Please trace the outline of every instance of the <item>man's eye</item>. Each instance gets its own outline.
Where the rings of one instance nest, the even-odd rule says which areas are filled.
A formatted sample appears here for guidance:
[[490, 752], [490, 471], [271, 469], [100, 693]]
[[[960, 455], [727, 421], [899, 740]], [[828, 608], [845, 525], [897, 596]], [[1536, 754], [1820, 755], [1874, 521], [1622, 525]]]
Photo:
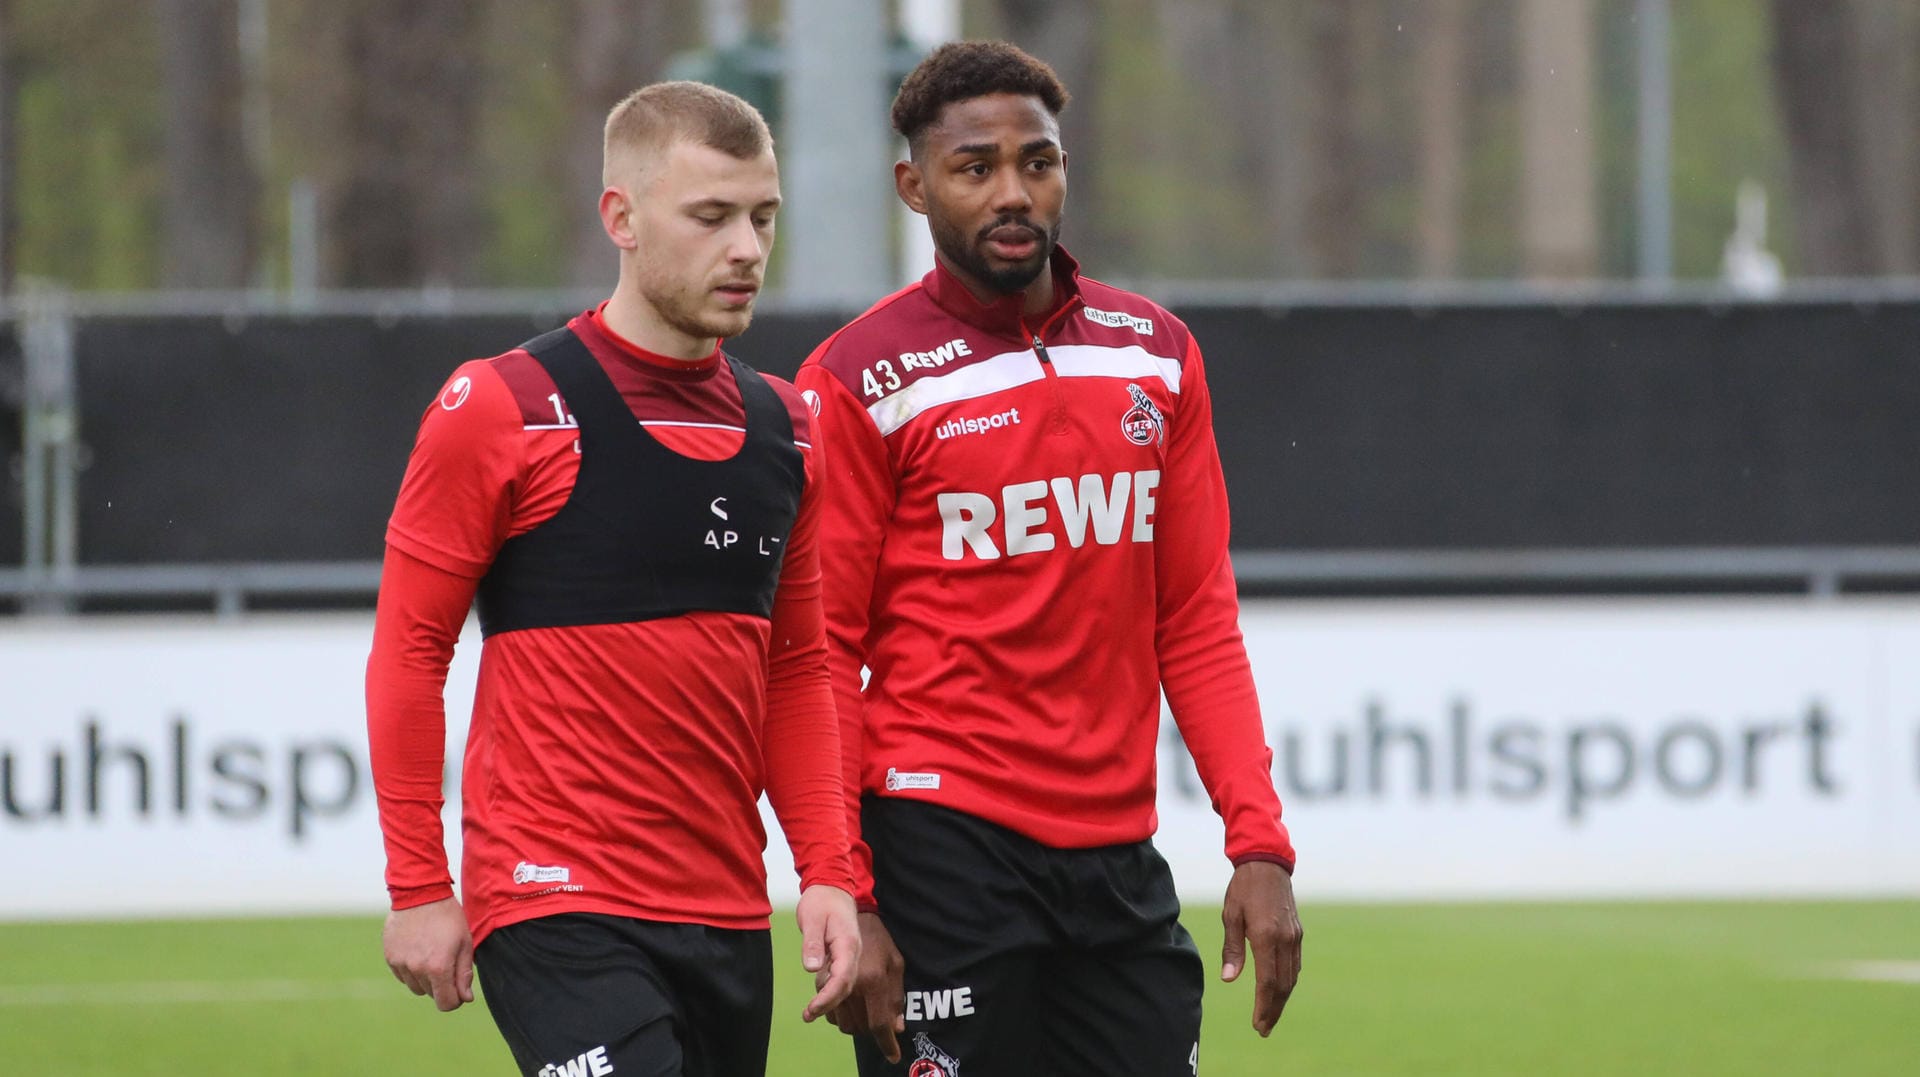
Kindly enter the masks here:
[[724, 217], [715, 216], [697, 215], [695, 219], [704, 225], [710, 226], [718, 226], [724, 222]]

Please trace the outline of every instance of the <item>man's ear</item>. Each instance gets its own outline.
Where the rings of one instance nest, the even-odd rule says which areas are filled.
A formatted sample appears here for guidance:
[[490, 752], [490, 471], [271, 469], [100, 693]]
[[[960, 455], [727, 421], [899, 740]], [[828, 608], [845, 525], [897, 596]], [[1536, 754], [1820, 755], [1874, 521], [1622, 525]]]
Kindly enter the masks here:
[[897, 161], [894, 167], [894, 176], [897, 195], [904, 204], [915, 212], [924, 215], [928, 212], [924, 188], [924, 179], [920, 166], [910, 160]]
[[604, 189], [599, 202], [599, 211], [604, 230], [616, 247], [622, 250], [636, 250], [639, 244], [633, 207], [625, 190], [617, 187], [609, 187]]

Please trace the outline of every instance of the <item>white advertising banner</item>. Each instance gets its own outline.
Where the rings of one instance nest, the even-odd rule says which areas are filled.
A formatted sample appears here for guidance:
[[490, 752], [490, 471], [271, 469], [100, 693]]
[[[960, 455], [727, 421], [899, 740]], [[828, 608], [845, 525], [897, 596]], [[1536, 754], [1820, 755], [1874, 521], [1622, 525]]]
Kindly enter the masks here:
[[[1242, 619], [1274, 756], [1274, 773], [1300, 858], [1295, 887], [1320, 897], [1385, 898], [1920, 894], [1920, 603], [1867, 601], [1562, 599], [1556, 600], [1248, 603]], [[1191, 898], [1222, 893], [1229, 872], [1219, 856], [1220, 830], [1188, 762], [1162, 751], [1160, 841]]]
[[[1242, 620], [1266, 715], [1276, 779], [1301, 858], [1296, 884], [1303, 896], [1380, 899], [1515, 896], [1920, 894], [1920, 602], [1749, 600], [1247, 603]], [[384, 906], [383, 859], [366, 757], [362, 679], [372, 621], [365, 614], [276, 617], [24, 619], [0, 625], [0, 860], [8, 865], [0, 916], [15, 918], [376, 910]], [[1169, 722], [1163, 732], [1159, 839], [1189, 900], [1215, 900], [1226, 884], [1221, 828]], [[468, 634], [448, 683], [453, 775], [477, 665], [478, 637]], [[794, 898], [792, 864], [770, 818], [768, 861], [776, 902]]]

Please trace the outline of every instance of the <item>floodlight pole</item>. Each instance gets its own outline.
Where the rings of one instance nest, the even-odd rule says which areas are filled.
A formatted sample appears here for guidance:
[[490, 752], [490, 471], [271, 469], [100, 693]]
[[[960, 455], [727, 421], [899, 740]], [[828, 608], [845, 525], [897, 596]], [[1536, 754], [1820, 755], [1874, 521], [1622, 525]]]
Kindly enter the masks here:
[[787, 0], [785, 33], [786, 71], [783, 103], [782, 167], [787, 209], [782, 212], [781, 243], [785, 247], [782, 291], [793, 302], [850, 310], [860, 310], [891, 289], [889, 219], [894, 198], [891, 185], [885, 73], [887, 16], [884, 0]]
[[1641, 281], [1661, 286], [1670, 282], [1673, 277], [1671, 168], [1672, 87], [1670, 47], [1671, 37], [1671, 0], [1637, 0], [1638, 104], [1638, 268]]

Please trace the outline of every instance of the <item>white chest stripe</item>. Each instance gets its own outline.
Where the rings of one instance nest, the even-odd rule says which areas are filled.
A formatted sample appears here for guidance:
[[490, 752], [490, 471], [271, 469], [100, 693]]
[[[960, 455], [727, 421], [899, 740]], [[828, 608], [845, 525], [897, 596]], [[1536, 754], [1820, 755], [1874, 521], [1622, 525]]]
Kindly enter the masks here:
[[1032, 351], [1017, 351], [995, 355], [951, 372], [921, 378], [899, 391], [869, 406], [868, 411], [882, 436], [890, 435], [923, 412], [937, 406], [978, 398], [1043, 379], [1045, 375]]
[[1180, 393], [1181, 368], [1178, 360], [1154, 355], [1137, 345], [1118, 348], [1096, 345], [1059, 345], [1049, 347], [1048, 352], [1059, 375], [1063, 377], [1106, 377], [1136, 379], [1152, 377], [1159, 377], [1171, 393]]
[[[1046, 375], [1032, 350], [1000, 353], [952, 372], [920, 378], [905, 388], [869, 406], [868, 411], [881, 435], [889, 436], [917, 416], [934, 407], [974, 399], [1044, 379]], [[1174, 394], [1180, 392], [1180, 365], [1177, 360], [1156, 356], [1136, 345], [1119, 348], [1096, 345], [1056, 345], [1046, 349], [1058, 377], [1160, 378]]]

